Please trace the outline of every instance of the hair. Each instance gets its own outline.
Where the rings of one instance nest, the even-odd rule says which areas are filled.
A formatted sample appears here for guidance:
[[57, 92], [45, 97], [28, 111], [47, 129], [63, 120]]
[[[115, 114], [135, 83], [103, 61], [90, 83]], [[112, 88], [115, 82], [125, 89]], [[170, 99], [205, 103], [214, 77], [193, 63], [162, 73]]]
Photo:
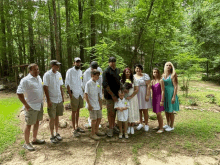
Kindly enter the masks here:
[[96, 69], [95, 69], [91, 71], [91, 76], [94, 75], [100, 75], [100, 71], [99, 71]]
[[[157, 70], [159, 79], [161, 79], [161, 74], [158, 68], [153, 68], [153, 70]], [[152, 74], [153, 79], [155, 79], [154, 75]]]
[[143, 71], [143, 66], [140, 64], [136, 64], [134, 67], [135, 70], [137, 66], [139, 68]]
[[109, 60], [109, 62], [116, 62], [116, 58], [114, 57], [110, 57]]
[[39, 66], [37, 64], [33, 63], [32, 63], [28, 65], [28, 70], [31, 71], [32, 69], [32, 67]]
[[168, 72], [166, 68], [166, 65], [169, 64], [172, 66], [171, 71], [171, 78], [175, 78], [174, 79], [178, 84], [177, 75], [175, 71], [175, 69], [172, 63], [170, 62], [166, 62], [164, 66], [164, 72], [162, 76], [162, 77], [166, 76], [167, 77], [168, 76]]
[[98, 63], [94, 61], [92, 63], [91, 61], [90, 67], [93, 69], [97, 69], [98, 67]]
[[130, 72], [130, 77], [129, 78], [133, 84], [133, 74], [132, 70], [128, 67], [124, 69], [122, 76], [122, 83], [124, 84], [126, 80], [126, 70], [129, 70]]

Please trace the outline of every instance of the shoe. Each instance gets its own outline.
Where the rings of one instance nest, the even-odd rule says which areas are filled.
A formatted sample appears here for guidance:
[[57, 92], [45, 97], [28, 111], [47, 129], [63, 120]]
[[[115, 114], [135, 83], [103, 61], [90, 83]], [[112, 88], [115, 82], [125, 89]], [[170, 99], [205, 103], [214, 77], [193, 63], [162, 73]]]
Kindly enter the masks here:
[[54, 136], [50, 138], [51, 143], [56, 144], [58, 143], [58, 141], [55, 136]]
[[113, 129], [114, 133], [119, 134], [120, 130], [115, 126]]
[[155, 133], [159, 134], [165, 132], [163, 130], [159, 130]]
[[24, 144], [23, 147], [24, 148], [30, 151], [35, 151], [35, 149], [29, 142], [28, 144]]
[[55, 136], [55, 138], [59, 141], [63, 140], [62, 139], [62, 138], [58, 132]]
[[80, 133], [76, 130], [74, 130], [73, 135], [75, 137], [80, 137]]
[[85, 133], [85, 130], [79, 127], [76, 129], [76, 130], [81, 133]]
[[119, 134], [119, 139], [122, 139], [122, 135], [124, 134], [120, 133]]
[[98, 136], [105, 136], [105, 133], [101, 131], [99, 131], [95, 134]]
[[129, 138], [129, 137], [127, 133], [125, 135], [126, 140], [127, 139]]
[[159, 126], [158, 127], [154, 127], [153, 130], [159, 130], [160, 129]]
[[102, 138], [98, 137], [95, 133], [94, 135], [90, 135], [90, 139], [91, 138], [95, 140], [100, 140]]
[[43, 140], [35, 139], [37, 140], [30, 142], [34, 145], [40, 145], [45, 143], [45, 140]]
[[165, 129], [169, 127], [170, 126], [166, 125], [162, 127]]
[[108, 138], [109, 137], [113, 137], [113, 129], [109, 129], [107, 133]]
[[169, 128], [164, 129], [169, 132], [174, 130], [174, 126], [173, 128], [169, 127]]
[[144, 129], [146, 132], [149, 131], [149, 127], [150, 126], [146, 125], [145, 124]]
[[127, 132], [129, 135], [131, 132], [131, 127], [128, 127]]
[[137, 128], [135, 129], [140, 130], [142, 127], [143, 129], [143, 124], [139, 124]]
[[134, 127], [131, 127], [131, 134], [134, 134]]

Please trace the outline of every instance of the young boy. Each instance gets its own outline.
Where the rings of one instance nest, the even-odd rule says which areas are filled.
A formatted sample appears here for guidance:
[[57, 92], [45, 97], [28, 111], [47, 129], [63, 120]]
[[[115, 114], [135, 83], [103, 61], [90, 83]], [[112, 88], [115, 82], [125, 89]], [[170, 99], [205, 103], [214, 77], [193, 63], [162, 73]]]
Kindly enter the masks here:
[[124, 123], [124, 134], [126, 139], [128, 139], [127, 128], [128, 124], [127, 119], [128, 121], [128, 115], [129, 103], [124, 97], [124, 92], [123, 90], [119, 90], [118, 95], [119, 93], [119, 98], [117, 103], [116, 101], [114, 107], [117, 111], [117, 115], [119, 128], [120, 129], [119, 138], [121, 139], [123, 134], [122, 127], [122, 123]]
[[90, 118], [92, 121], [92, 130], [91, 135], [90, 137], [95, 140], [99, 140], [101, 138], [97, 136], [103, 136], [106, 134], [98, 130], [99, 129], [99, 125], [101, 121], [102, 115], [102, 111], [101, 92], [102, 92], [99, 83], [97, 82], [99, 78], [100, 73], [98, 70], [94, 69], [95, 70], [91, 71], [91, 79], [86, 83], [85, 88], [85, 94], [86, 104], [86, 108], [88, 108], [90, 114]]

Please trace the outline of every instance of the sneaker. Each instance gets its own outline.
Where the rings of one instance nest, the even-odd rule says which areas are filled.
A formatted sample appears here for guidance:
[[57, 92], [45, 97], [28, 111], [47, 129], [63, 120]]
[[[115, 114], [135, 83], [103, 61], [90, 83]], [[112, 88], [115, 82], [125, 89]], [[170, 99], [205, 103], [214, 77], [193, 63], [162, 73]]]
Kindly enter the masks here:
[[129, 135], [131, 132], [131, 127], [128, 127], [127, 132]]
[[51, 143], [55, 144], [58, 143], [58, 142], [55, 136], [54, 136], [50, 138]]
[[125, 138], [128, 139], [129, 137], [127, 133], [125, 133]]
[[122, 135], [124, 134], [120, 133], [119, 134], [119, 139], [122, 139]]
[[55, 138], [59, 141], [63, 140], [62, 139], [62, 138], [58, 132], [55, 136]]
[[115, 126], [113, 129], [114, 133], [119, 134], [120, 130]]
[[131, 134], [134, 134], [134, 127], [131, 127]]
[[113, 129], [109, 129], [107, 133], [108, 138], [109, 137], [113, 137]]
[[144, 129], [146, 132], [149, 131], [149, 127], [150, 126], [146, 125], [145, 124]]
[[137, 128], [135, 129], [140, 130], [142, 127], [143, 129], [143, 124], [139, 124]]
[[24, 144], [23, 147], [24, 148], [30, 151], [35, 151], [35, 149], [29, 142], [28, 144]]
[[105, 133], [101, 131], [99, 131], [95, 134], [98, 136], [105, 136]]
[[94, 135], [90, 135], [90, 139], [91, 138], [95, 140], [100, 140], [102, 138], [98, 137], [95, 133]]
[[166, 125], [162, 127], [165, 129], [169, 127], [170, 126]]
[[76, 129], [76, 130], [81, 133], [85, 133], [85, 130], [79, 127]]
[[30, 142], [34, 145], [40, 145], [45, 143], [45, 140], [43, 140], [35, 139], [37, 140]]
[[76, 130], [74, 130], [73, 135], [75, 137], [80, 137], [80, 133]]
[[173, 131], [174, 130], [174, 126], [173, 128], [169, 127], [165, 129], [165, 130], [169, 132], [169, 131]]

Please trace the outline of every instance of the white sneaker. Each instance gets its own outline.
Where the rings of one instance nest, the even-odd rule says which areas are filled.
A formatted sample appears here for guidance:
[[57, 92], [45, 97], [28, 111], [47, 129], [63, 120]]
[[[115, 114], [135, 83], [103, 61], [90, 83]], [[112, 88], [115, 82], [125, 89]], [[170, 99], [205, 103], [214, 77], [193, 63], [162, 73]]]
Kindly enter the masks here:
[[149, 131], [149, 126], [147, 125], [145, 125], [144, 129], [146, 132]]
[[164, 129], [169, 128], [169, 127], [170, 126], [167, 125], [163, 126]]
[[134, 127], [131, 127], [131, 134], [134, 134]]
[[139, 124], [137, 128], [135, 129], [140, 130], [142, 127], [143, 129], [143, 124]]
[[169, 132], [169, 131], [173, 131], [174, 130], [174, 126], [173, 128], [169, 127], [169, 128], [164, 129]]
[[131, 132], [131, 127], [128, 127], [127, 132], [129, 135]]

